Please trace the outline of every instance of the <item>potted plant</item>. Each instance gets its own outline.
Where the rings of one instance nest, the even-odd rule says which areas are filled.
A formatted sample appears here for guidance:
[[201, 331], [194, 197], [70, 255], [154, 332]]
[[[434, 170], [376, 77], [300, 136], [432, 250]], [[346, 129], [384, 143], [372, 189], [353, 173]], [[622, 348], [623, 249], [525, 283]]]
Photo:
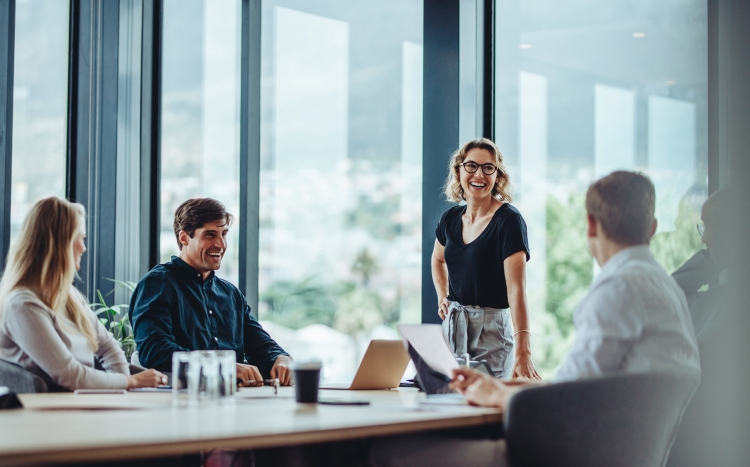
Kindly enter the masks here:
[[[129, 320], [129, 316], [127, 312], [128, 304], [107, 305], [101, 292], [97, 290], [99, 301], [89, 305], [94, 312], [99, 318], [100, 321], [119, 343], [129, 362], [136, 347], [131, 326]], [[135, 290], [136, 283], [127, 281], [121, 281], [112, 279], [108, 279], [122, 287], [127, 288], [131, 293]]]

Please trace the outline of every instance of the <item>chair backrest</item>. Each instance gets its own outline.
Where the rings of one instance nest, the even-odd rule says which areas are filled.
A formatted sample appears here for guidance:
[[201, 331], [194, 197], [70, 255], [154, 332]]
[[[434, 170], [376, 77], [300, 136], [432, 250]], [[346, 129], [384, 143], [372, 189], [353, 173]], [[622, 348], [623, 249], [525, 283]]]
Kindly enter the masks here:
[[602, 466], [615, 467], [662, 467], [665, 463], [683, 413], [700, 380], [698, 373], [643, 373], [639, 374], [617, 374], [585, 380], [552, 384], [520, 391], [511, 398], [506, 411], [505, 426], [509, 464], [519, 467], [545, 466], [574, 467]]
[[48, 386], [42, 378], [16, 364], [2, 360], [0, 360], [0, 386], [7, 386], [12, 392], [19, 393], [32, 393], [49, 392]]

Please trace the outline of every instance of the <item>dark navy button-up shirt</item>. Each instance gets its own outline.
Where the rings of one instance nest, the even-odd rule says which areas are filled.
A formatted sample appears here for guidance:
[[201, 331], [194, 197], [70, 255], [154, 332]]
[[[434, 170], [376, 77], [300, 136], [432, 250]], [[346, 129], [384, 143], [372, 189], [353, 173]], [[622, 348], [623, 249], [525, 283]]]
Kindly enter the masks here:
[[288, 355], [269, 335], [251, 314], [246, 299], [234, 285], [218, 277], [212, 272], [204, 282], [200, 273], [178, 257], [173, 256], [171, 262], [157, 265], [140, 280], [132, 296], [129, 313], [140, 361], [143, 366], [161, 371], [172, 371], [172, 353], [176, 351], [201, 350], [232, 350], [236, 352], [238, 362], [254, 365], [267, 377], [278, 355]]

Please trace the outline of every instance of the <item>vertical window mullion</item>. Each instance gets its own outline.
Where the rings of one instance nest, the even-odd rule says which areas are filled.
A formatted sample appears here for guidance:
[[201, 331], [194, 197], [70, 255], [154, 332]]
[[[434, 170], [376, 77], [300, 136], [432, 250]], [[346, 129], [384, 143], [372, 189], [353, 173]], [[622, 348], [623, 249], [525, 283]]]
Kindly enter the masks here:
[[12, 168], [13, 89], [15, 22], [15, 0], [0, 0], [0, 28], [3, 32], [0, 36], [0, 75], [0, 183], [2, 183], [2, 200], [0, 204], [0, 267], [4, 266], [10, 240]]

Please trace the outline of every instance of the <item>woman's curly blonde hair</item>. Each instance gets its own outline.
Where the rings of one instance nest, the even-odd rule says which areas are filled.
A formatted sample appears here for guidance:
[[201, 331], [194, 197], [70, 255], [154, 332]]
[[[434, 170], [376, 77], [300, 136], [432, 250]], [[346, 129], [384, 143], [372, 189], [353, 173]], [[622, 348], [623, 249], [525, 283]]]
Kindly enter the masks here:
[[444, 186], [444, 194], [449, 201], [458, 202], [465, 200], [464, 191], [460, 183], [459, 169], [469, 151], [476, 148], [487, 150], [494, 157], [497, 168], [497, 177], [492, 192], [492, 196], [501, 201], [512, 202], [513, 198], [510, 192], [511, 188], [510, 179], [503, 163], [503, 156], [497, 147], [491, 140], [484, 138], [468, 141], [457, 151], [452, 155], [449, 166], [449, 173]]

